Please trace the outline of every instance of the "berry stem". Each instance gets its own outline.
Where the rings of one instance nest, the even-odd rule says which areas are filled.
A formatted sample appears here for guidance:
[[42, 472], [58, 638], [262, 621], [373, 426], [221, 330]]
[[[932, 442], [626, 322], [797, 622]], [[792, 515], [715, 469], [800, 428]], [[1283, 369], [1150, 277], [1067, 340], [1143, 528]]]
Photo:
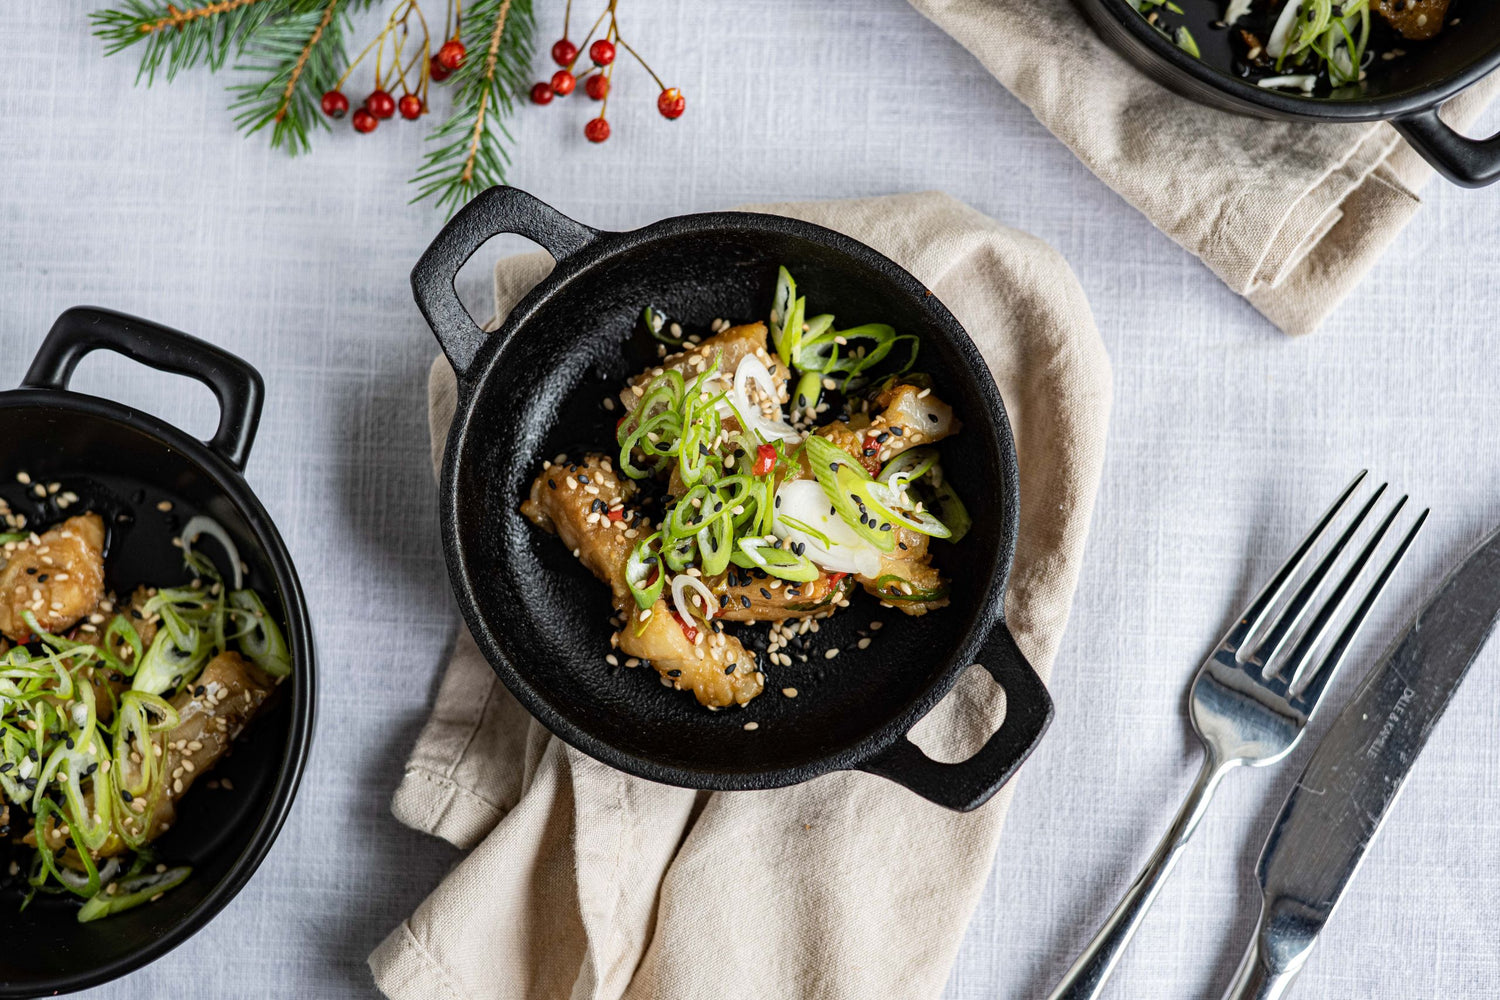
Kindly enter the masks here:
[[614, 8], [615, 0], [611, 0], [610, 4], [599, 16], [589, 30], [573, 59], [565, 68], [571, 72], [580, 57], [586, 52], [595, 33], [606, 16], [610, 16]]
[[562, 36], [565, 40], [568, 37], [570, 21], [572, 0], [567, 0], [565, 8], [565, 13], [564, 28]]
[[318, 26], [309, 38], [291, 72], [280, 102], [274, 116], [274, 121], [281, 122], [285, 117], [298, 81], [314, 48], [332, 20], [340, 0], [328, 0], [323, 16]]
[[632, 46], [616, 33], [615, 41], [635, 58], [654, 80], [660, 89], [664, 90], [668, 89], [661, 79], [639, 53]]

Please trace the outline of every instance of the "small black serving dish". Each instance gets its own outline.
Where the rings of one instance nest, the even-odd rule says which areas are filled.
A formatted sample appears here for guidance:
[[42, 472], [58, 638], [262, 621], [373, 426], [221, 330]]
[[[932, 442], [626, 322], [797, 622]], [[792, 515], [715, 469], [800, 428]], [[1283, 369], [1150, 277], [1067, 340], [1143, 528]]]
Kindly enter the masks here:
[[1460, 20], [1428, 41], [1403, 43], [1404, 56], [1389, 63], [1377, 60], [1360, 89], [1346, 96], [1318, 97], [1260, 87], [1239, 72], [1227, 29], [1216, 23], [1224, 10], [1224, 0], [1179, 0], [1200, 50], [1200, 57], [1190, 55], [1146, 21], [1132, 0], [1078, 0], [1102, 37], [1157, 82], [1190, 99], [1220, 109], [1250, 116], [1320, 123], [1387, 121], [1440, 173], [1458, 185], [1477, 187], [1500, 181], [1500, 135], [1483, 140], [1463, 136], [1438, 118], [1441, 106], [1500, 66], [1500, 5], [1481, 1], [1452, 4], [1448, 17]]
[[[455, 216], [418, 262], [412, 277], [416, 300], [457, 375], [459, 398], [440, 481], [440, 514], [449, 574], [466, 623], [495, 672], [532, 714], [571, 745], [622, 770], [657, 781], [704, 789], [761, 789], [794, 784], [837, 769], [859, 769], [883, 775], [950, 809], [974, 809], [995, 793], [1033, 749], [1051, 717], [1050, 696], [1013, 641], [1004, 621], [1004, 597], [1016, 540], [1019, 503], [1017, 460], [1005, 408], [986, 364], [959, 323], [915, 277], [866, 245], [816, 225], [768, 214], [720, 213], [675, 217], [633, 232], [605, 233], [583, 226], [518, 189], [499, 187], [484, 192]], [[779, 264], [789, 267], [819, 312], [834, 312], [843, 325], [879, 321], [920, 337], [920, 365], [966, 427], [943, 445], [947, 473], [976, 516], [962, 544], [946, 547], [941, 567], [952, 581], [950, 606], [918, 618], [860, 603], [823, 622], [820, 637], [844, 650], [834, 662], [770, 672], [768, 690], [797, 686], [796, 700], [766, 693], [742, 710], [709, 712], [684, 693], [664, 690], [651, 670], [615, 671], [605, 661], [611, 630], [608, 590], [517, 511], [545, 457], [612, 443], [616, 419], [599, 402], [657, 356], [636, 332], [642, 309], [649, 304], [693, 327], [763, 318], [769, 307]], [[498, 332], [482, 332], [457, 299], [453, 277], [476, 249], [497, 233], [517, 233], [542, 245], [558, 261], [554, 270], [513, 309]], [[977, 754], [956, 764], [930, 760], [906, 736], [976, 661], [1006, 690], [1006, 720]], [[853, 639], [873, 616], [884, 621], [877, 641], [861, 651]]]
[[[175, 584], [185, 580], [180, 551], [171, 544], [188, 518], [201, 513], [218, 520], [234, 540], [248, 569], [247, 585], [256, 588], [283, 628], [294, 662], [293, 675], [280, 686], [275, 703], [240, 739], [212, 776], [231, 779], [232, 790], [196, 786], [180, 805], [178, 819], [155, 846], [162, 861], [193, 866], [193, 876], [155, 902], [92, 923], [78, 924], [76, 900], [39, 895], [20, 913], [22, 878], [0, 890], [0, 998], [49, 996], [97, 986], [149, 963], [185, 940], [215, 916], [248, 881], [270, 848], [290, 808], [312, 739], [315, 682], [313, 642], [303, 592], [282, 538], [242, 476], [259, 420], [263, 395], [261, 378], [247, 363], [203, 341], [146, 321], [102, 309], [73, 308], [59, 316], [18, 389], [0, 394], [0, 498], [40, 527], [91, 509], [108, 525], [107, 583], [122, 595], [140, 584]], [[83, 356], [100, 349], [113, 351], [151, 367], [197, 379], [214, 391], [223, 412], [213, 440], [204, 443], [149, 415], [101, 398], [68, 391], [69, 378]], [[60, 493], [39, 499], [32, 490], [35, 484], [59, 483]], [[57, 497], [71, 491], [79, 501], [59, 510]], [[0, 844], [0, 883], [10, 864]], [[33, 486], [17, 481], [23, 471]]]

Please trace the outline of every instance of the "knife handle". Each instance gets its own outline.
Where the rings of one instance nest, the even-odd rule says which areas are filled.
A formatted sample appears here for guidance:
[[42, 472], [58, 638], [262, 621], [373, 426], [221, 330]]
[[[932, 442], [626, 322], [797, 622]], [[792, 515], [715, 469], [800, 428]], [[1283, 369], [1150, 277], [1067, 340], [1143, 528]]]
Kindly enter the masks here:
[[1292, 942], [1300, 935], [1277, 935], [1273, 929], [1278, 922], [1267, 918], [1267, 910], [1263, 910], [1251, 942], [1230, 985], [1224, 995], [1224, 1000], [1279, 1000], [1284, 997], [1304, 966], [1312, 946], [1313, 940]]

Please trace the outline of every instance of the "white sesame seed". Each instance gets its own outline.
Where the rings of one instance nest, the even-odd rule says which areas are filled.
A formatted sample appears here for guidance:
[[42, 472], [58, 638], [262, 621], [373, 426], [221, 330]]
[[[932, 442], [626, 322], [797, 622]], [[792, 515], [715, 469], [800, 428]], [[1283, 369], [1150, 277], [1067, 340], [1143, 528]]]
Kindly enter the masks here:
[[743, 729], [747, 731], [753, 731], [758, 729], [759, 727], [757, 722], [752, 721], [744, 724]]
[[824, 655], [826, 659], [830, 660], [838, 656], [840, 651], [836, 646], [827, 650]]

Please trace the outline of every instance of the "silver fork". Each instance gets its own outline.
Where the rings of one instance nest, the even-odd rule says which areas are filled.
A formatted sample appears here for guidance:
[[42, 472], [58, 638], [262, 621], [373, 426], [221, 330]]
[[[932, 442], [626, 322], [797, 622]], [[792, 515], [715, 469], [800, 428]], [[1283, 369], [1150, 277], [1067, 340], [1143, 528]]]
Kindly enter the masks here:
[[[1374, 492], [1274, 619], [1281, 599], [1367, 474], [1361, 471], [1225, 635], [1195, 676], [1189, 695], [1191, 721], [1206, 750], [1199, 776], [1157, 849], [1108, 919], [1050, 995], [1048, 1000], [1081, 1000], [1098, 996], [1226, 774], [1240, 765], [1263, 766], [1280, 761], [1296, 746], [1313, 711], [1368, 614], [1421, 527], [1428, 512], [1423, 511], [1363, 595], [1341, 631], [1315, 663], [1319, 647], [1355, 594], [1355, 585], [1406, 502], [1405, 495], [1392, 506], [1326, 600], [1317, 599], [1336, 562], [1387, 489], [1384, 483]], [[1316, 613], [1289, 656], [1281, 657], [1308, 613]], [[1251, 647], [1250, 640], [1269, 622], [1269, 631]]]

